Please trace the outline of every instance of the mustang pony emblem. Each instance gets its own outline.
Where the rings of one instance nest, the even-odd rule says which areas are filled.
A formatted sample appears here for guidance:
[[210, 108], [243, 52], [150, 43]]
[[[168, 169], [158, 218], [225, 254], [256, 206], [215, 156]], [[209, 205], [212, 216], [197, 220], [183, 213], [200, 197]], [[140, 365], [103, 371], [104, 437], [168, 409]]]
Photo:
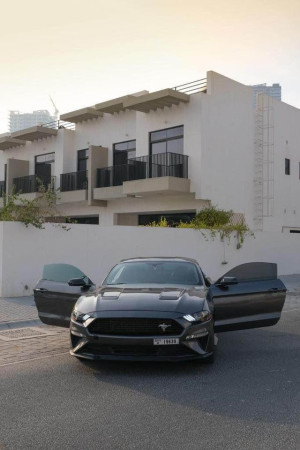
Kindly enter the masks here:
[[171, 327], [171, 325], [168, 325], [164, 323], [163, 324], [159, 324], [158, 327], [160, 327], [163, 331], [164, 333], [168, 327]]

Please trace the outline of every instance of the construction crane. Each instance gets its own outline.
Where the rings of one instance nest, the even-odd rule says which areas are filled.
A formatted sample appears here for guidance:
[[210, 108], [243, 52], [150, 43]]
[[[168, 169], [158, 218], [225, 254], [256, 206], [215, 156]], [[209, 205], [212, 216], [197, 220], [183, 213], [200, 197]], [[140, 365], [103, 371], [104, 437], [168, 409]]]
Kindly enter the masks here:
[[57, 121], [59, 118], [59, 111], [50, 94], [49, 96], [50, 100], [54, 108], [54, 113]]

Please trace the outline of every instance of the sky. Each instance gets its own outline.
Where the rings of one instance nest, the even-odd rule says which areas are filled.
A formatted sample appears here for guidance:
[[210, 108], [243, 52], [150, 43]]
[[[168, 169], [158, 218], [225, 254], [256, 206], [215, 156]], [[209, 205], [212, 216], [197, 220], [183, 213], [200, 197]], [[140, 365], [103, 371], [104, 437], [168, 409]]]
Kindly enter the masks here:
[[61, 114], [120, 96], [146, 89], [151, 92], [206, 77], [206, 71], [213, 70], [245, 84], [281, 83], [283, 101], [300, 108], [300, 0], [215, 0], [211, 2], [200, 0], [53, 0], [46, 2], [32, 0], [20, 1], [3, 3], [1, 8], [0, 51], [0, 134], [8, 131], [8, 110], [27, 112], [39, 109], [54, 111], [48, 95], [53, 98]]

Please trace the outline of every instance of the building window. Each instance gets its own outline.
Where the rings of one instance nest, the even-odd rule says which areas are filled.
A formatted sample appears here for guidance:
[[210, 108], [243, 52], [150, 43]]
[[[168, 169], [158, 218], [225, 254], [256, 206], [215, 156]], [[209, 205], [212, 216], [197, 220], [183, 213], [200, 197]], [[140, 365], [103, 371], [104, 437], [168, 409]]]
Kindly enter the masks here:
[[55, 160], [55, 153], [53, 152], [54, 153], [49, 153], [41, 155], [37, 155], [35, 158], [35, 163], [38, 164], [46, 164], [53, 163]]
[[285, 159], [285, 173], [286, 175], [290, 175], [290, 159], [286, 158]]
[[74, 216], [70, 217], [67, 219], [67, 223], [86, 224], [99, 225], [99, 215], [93, 215], [89, 216]]
[[41, 155], [37, 155], [35, 158], [35, 175], [42, 181], [46, 183], [50, 183], [51, 179], [51, 175], [55, 174], [54, 173], [55, 153], [53, 152], [54, 153], [49, 153]]
[[128, 141], [117, 143], [116, 142], [113, 146], [113, 166], [118, 165], [127, 164], [128, 159], [134, 158], [136, 155], [136, 140], [130, 140], [132, 141]]
[[77, 153], [77, 171], [86, 171], [87, 169], [88, 153], [88, 149], [82, 149], [84, 150], [79, 150]]
[[150, 134], [150, 155], [169, 152], [183, 154], [183, 142], [184, 130], [183, 126], [179, 126], [161, 130], [152, 132]]

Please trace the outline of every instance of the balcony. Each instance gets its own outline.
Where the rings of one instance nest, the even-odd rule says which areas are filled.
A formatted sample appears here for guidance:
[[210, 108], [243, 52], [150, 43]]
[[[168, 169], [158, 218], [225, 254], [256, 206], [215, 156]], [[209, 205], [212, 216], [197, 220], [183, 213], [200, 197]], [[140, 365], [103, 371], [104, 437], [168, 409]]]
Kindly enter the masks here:
[[97, 170], [97, 188], [116, 186], [121, 186], [124, 182], [142, 179], [163, 177], [167, 176], [169, 177], [188, 178], [188, 156], [175, 153], [162, 153], [150, 156], [150, 155], [129, 159], [127, 164], [114, 166], [103, 168]]
[[29, 176], [18, 177], [13, 179], [13, 184], [17, 193], [24, 194], [31, 194], [26, 196], [27, 199], [31, 199], [35, 198], [39, 196], [41, 190], [53, 190], [55, 187], [55, 177], [51, 176], [47, 177], [39, 177], [36, 175], [27, 175]]
[[87, 201], [88, 176], [88, 171], [78, 171], [76, 172], [61, 174], [60, 179], [60, 190], [61, 192], [59, 196], [58, 203], [78, 202]]
[[190, 193], [190, 182], [188, 179], [188, 156], [175, 153], [159, 153], [161, 154], [150, 155], [129, 159], [127, 164], [97, 169], [97, 186], [94, 190], [94, 199], [104, 200], [129, 196], [144, 195], [149, 195], [157, 193], [165, 194]]

